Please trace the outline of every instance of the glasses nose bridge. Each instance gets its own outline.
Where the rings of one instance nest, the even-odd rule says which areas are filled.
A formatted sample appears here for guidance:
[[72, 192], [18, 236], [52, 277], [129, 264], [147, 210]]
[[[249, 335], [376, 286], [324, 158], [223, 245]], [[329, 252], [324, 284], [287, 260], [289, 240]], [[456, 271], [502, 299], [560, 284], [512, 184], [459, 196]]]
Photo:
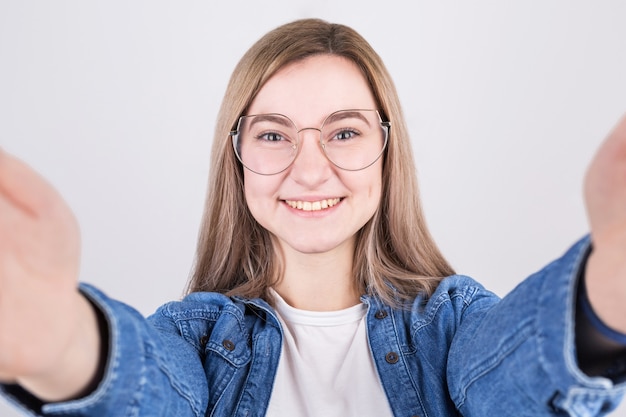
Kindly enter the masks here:
[[303, 132], [308, 131], [317, 131], [317, 145], [318, 143], [320, 153], [327, 159], [326, 151], [325, 146], [322, 140], [322, 129], [314, 127], [306, 127], [301, 129], [297, 130], [298, 140], [297, 149], [298, 147], [298, 155], [296, 158], [301, 155], [303, 148]]
[[318, 132], [320, 139], [321, 137], [321, 132], [322, 132], [321, 128], [310, 127], [307, 127], [297, 130], [298, 135], [301, 135], [301, 132], [308, 130], [314, 130]]
[[317, 136], [318, 142], [323, 149], [324, 146], [322, 140], [322, 129], [320, 128], [310, 127], [307, 127], [297, 130], [298, 137], [300, 144], [299, 142], [299, 147], [303, 146], [302, 145], [302, 140], [303, 136], [302, 132], [310, 130], [315, 131], [317, 131]]

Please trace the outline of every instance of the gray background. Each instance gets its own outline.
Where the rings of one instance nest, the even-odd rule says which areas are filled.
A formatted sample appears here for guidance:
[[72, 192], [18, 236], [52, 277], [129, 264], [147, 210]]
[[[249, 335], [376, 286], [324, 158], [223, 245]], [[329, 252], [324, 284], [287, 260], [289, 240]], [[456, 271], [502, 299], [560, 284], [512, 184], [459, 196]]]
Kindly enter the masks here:
[[[66, 1], [43, 2], [0, 0], [0, 145], [38, 169], [56, 186], [74, 210], [82, 226], [83, 250], [81, 280], [93, 283], [147, 315], [163, 302], [178, 298], [190, 272], [208, 172], [210, 141], [219, 104], [232, 68], [247, 48], [266, 31], [295, 18], [319, 17], [353, 26], [379, 51], [396, 81], [412, 135], [427, 218], [436, 240], [458, 272], [472, 275], [503, 296], [521, 280], [559, 255], [588, 231], [580, 184], [587, 165], [601, 140], [626, 110], [626, 2], [549, 0], [503, 1], [313, 1]], [[0, 402], [0, 415], [12, 417], [19, 415]], [[626, 415], [625, 405], [613, 415]]]

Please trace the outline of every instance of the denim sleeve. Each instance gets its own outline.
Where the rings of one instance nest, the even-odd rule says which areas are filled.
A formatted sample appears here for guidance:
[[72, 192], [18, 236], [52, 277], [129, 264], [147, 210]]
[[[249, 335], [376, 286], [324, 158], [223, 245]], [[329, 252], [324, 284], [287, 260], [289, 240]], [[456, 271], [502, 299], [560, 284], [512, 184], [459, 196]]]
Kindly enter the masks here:
[[464, 417], [493, 415], [504, 416], [604, 416], [617, 407], [626, 389], [625, 384], [618, 384], [606, 377], [589, 377], [578, 367], [575, 343], [575, 318], [577, 281], [591, 241], [587, 236], [576, 244], [561, 257], [527, 279], [494, 306], [484, 307], [480, 303], [470, 304], [451, 346], [448, 359], [448, 381], [451, 398]]
[[579, 278], [577, 301], [576, 318], [576, 333], [577, 357], [581, 368], [589, 375], [604, 376], [618, 382], [626, 382], [626, 334], [619, 332], [605, 324], [595, 312], [587, 295], [585, 275]]
[[90, 285], [82, 284], [81, 291], [102, 311], [107, 322], [109, 334], [109, 346], [103, 378], [92, 392], [86, 397], [70, 401], [44, 404], [39, 403], [26, 392], [15, 387], [3, 387], [2, 394], [30, 415], [39, 416], [97, 417], [101, 416], [132, 417], [195, 417], [204, 416], [208, 399], [208, 390], [202, 362], [197, 349], [180, 337], [174, 324], [160, 323], [159, 330], [155, 329], [151, 323], [135, 310], [120, 302], [111, 299]]

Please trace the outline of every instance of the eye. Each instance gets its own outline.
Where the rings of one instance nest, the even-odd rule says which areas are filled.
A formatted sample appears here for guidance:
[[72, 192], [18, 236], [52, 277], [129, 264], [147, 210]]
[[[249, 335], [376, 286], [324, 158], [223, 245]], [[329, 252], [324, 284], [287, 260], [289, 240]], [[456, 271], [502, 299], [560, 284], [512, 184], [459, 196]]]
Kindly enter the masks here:
[[350, 129], [345, 129], [336, 133], [332, 138], [333, 139], [341, 141], [347, 140], [355, 138], [359, 134], [355, 131]]
[[280, 134], [276, 132], [268, 132], [258, 135], [257, 138], [259, 139], [271, 142], [275, 142], [284, 140], [284, 137]]

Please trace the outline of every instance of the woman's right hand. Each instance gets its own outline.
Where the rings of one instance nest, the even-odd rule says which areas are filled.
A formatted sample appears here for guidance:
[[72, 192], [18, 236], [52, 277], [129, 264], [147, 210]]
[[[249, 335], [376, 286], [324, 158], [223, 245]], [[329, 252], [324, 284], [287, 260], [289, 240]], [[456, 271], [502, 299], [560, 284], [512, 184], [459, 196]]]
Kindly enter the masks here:
[[99, 347], [99, 338], [96, 317], [92, 307], [77, 290], [80, 252], [79, 228], [72, 212], [52, 186], [23, 162], [0, 149], [0, 380], [5, 383], [18, 383], [44, 400], [60, 400], [76, 394], [88, 384], [97, 366]]

